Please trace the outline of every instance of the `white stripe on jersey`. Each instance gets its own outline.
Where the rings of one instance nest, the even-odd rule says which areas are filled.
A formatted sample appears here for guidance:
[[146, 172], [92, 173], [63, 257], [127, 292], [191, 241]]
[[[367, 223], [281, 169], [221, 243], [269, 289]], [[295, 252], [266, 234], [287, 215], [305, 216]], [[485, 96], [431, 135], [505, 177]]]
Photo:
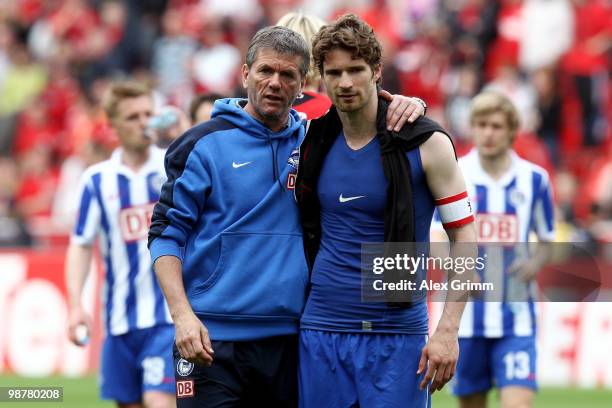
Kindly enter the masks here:
[[107, 236], [110, 242], [110, 248], [100, 248], [102, 254], [106, 256], [110, 261], [113, 278], [113, 285], [107, 289], [112, 292], [109, 328], [110, 334], [114, 335], [126, 333], [128, 329], [126, 300], [129, 292], [129, 261], [119, 226], [120, 198], [116, 169], [105, 169], [101, 174], [100, 189], [105, 213], [109, 224], [109, 229]]
[[[139, 262], [139, 270], [136, 275], [134, 285], [135, 285], [137, 326], [138, 328], [149, 327], [154, 324], [155, 300], [152, 277], [150, 270], [151, 266], [149, 262]], [[136, 207], [143, 206], [149, 203], [149, 195], [147, 185], [147, 178], [134, 178], [130, 180], [131, 206]], [[147, 254], [146, 242], [142, 239], [137, 241], [139, 258], [142, 260]]]
[[461, 323], [459, 328], [458, 335], [460, 337], [473, 337], [473, 330], [474, 326], [473, 319], [474, 314], [473, 305], [474, 307], [472, 300], [466, 303], [462, 317]]
[[530, 307], [529, 303], [525, 302], [513, 302], [512, 305], [514, 314], [521, 317], [514, 319], [514, 326], [513, 331], [514, 335], [519, 336], [529, 336], [533, 334], [532, 330], [533, 324], [529, 307]]
[[[165, 176], [163, 165], [164, 151], [152, 146], [149, 159], [136, 174], [121, 163], [121, 149], [116, 150], [110, 159], [89, 168], [83, 175], [81, 186], [81, 207], [85, 208], [86, 197], [89, 193], [93, 197], [87, 211], [80, 215], [71, 242], [83, 245], [91, 245], [97, 238], [105, 266], [110, 266], [110, 270], [106, 270], [103, 299], [105, 303], [104, 312], [108, 332], [112, 335], [119, 335], [135, 329], [150, 327], [160, 324], [172, 323], [166, 304], [163, 321], [156, 321], [156, 289], [159, 297], [159, 291], [151, 266], [150, 256], [147, 247], [147, 235], [153, 203], [150, 196], [158, 195]], [[130, 263], [129, 250], [135, 255]], [[101, 224], [108, 223], [106, 228]], [[122, 210], [122, 202], [126, 204]]]
[[[498, 180], [493, 180], [481, 167], [477, 151], [475, 149], [458, 161], [465, 177], [469, 195], [476, 217], [479, 241], [484, 242], [527, 242], [531, 230], [535, 230], [540, 240], [550, 241], [554, 238], [553, 219], [550, 188], [548, 175], [544, 169], [520, 158], [512, 151], [512, 167]], [[458, 334], [462, 337], [482, 336], [487, 337], [500, 337], [506, 335], [527, 336], [533, 334], [534, 323], [532, 319], [534, 305], [530, 302], [514, 302], [504, 303], [497, 301], [505, 284], [504, 276], [505, 272], [503, 249], [499, 246], [487, 249], [487, 264], [484, 281], [493, 283], [496, 289], [495, 294], [491, 293], [485, 295], [485, 301], [479, 306], [471, 303], [466, 307]], [[504, 315], [512, 318], [512, 333], [504, 333]], [[516, 289], [527, 293], [528, 287], [511, 285], [504, 290], [513, 290], [513, 295], [517, 296]], [[537, 179], [541, 181], [538, 191], [534, 191], [534, 182]], [[516, 210], [516, 215], [509, 213], [507, 206]], [[532, 203], [535, 195], [537, 201], [532, 212]], [[477, 190], [483, 191], [482, 197], [477, 197]], [[481, 331], [476, 328], [477, 323], [482, 325]], [[487, 208], [478, 208], [480, 202]], [[485, 231], [487, 236], [482, 236]]]
[[484, 337], [501, 337], [503, 334], [502, 322], [503, 324], [502, 305], [499, 296], [502, 292], [500, 289], [504, 286], [502, 269], [503, 261], [503, 254], [501, 248], [489, 248], [486, 252], [486, 265], [483, 282], [492, 282], [496, 290], [493, 292], [486, 292], [483, 304], [484, 306], [484, 314], [483, 318], [484, 324]]

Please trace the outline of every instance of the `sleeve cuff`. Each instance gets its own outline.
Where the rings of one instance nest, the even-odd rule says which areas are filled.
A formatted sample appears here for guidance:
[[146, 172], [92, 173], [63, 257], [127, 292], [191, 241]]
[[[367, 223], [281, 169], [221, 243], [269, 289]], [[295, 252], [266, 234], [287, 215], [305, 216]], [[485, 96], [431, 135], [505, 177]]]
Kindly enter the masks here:
[[95, 241], [95, 237], [93, 240], [87, 237], [82, 236], [74, 234], [70, 236], [70, 244], [74, 245], [87, 246], [92, 246]]
[[152, 241], [150, 248], [150, 251], [152, 263], [153, 265], [157, 259], [162, 256], [173, 256], [178, 258], [183, 263], [183, 252], [176, 242], [170, 239], [159, 237]]

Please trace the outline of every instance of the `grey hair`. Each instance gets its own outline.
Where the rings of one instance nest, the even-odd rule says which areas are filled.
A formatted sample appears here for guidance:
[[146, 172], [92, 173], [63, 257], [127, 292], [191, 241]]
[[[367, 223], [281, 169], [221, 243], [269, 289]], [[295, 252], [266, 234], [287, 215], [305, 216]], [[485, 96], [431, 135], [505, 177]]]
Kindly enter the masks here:
[[303, 58], [299, 68], [302, 77], [305, 77], [308, 72], [310, 64], [310, 53], [309, 48], [304, 38], [299, 34], [289, 28], [278, 26], [270, 26], [259, 30], [255, 35], [251, 41], [248, 48], [246, 58], [246, 65], [250, 68], [255, 61], [260, 50], [263, 49], [271, 49], [280, 54], [291, 55], [297, 55]]

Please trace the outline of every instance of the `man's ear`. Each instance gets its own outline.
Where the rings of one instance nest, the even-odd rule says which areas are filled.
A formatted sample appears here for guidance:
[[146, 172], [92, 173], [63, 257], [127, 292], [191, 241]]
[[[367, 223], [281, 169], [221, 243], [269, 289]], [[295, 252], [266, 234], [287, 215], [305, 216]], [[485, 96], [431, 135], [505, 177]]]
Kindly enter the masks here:
[[249, 66], [248, 68], [247, 64], [243, 64], [241, 71], [242, 78], [243, 88], [247, 89], [247, 83], [249, 72]]
[[302, 93], [305, 87], [306, 83], [306, 76], [304, 76], [301, 80], [300, 89], [300, 93]]
[[374, 70], [373, 75], [374, 78], [376, 83], [379, 83], [381, 79], [382, 75], [382, 65], [380, 64], [376, 66]]

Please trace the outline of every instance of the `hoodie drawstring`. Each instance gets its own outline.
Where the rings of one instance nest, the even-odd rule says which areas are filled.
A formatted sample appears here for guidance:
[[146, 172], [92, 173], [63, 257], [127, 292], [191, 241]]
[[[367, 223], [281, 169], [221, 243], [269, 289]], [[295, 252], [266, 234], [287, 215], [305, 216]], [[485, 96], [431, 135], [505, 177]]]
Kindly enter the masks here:
[[270, 148], [271, 148], [273, 164], [273, 181], [274, 181], [278, 182], [279, 186], [281, 189], [281, 191], [284, 191], [284, 188], [280, 180], [280, 177], [278, 169], [278, 150], [274, 148], [272, 141], [272, 140], [268, 134], [268, 140]]

